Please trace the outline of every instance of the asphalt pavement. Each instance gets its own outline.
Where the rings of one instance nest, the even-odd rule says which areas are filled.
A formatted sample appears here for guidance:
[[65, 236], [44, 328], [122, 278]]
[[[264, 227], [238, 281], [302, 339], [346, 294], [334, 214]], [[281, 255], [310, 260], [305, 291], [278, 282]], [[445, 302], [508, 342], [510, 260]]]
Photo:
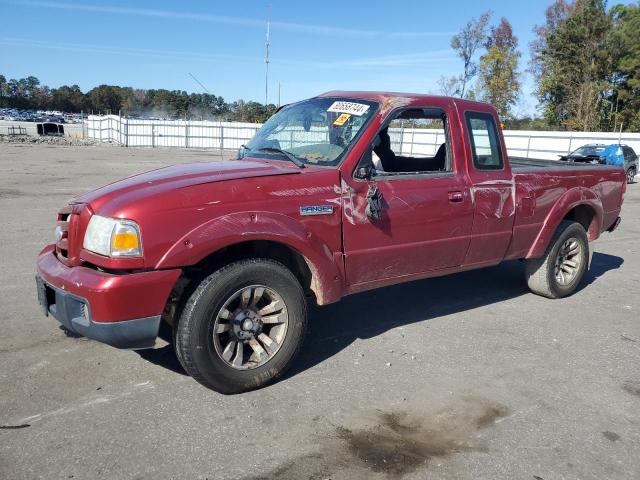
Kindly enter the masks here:
[[259, 391], [226, 397], [201, 387], [181, 370], [169, 344], [156, 350], [122, 351], [82, 338], [69, 338], [53, 319], [43, 317], [35, 297], [34, 265], [37, 252], [53, 239], [56, 211], [73, 195], [135, 172], [186, 161], [215, 161], [230, 154], [203, 151], [130, 149], [109, 146], [79, 147], [0, 144], [0, 319], [0, 478], [11, 479], [356, 479], [640, 479], [640, 247], [640, 184], [628, 185], [619, 229], [595, 242], [592, 266], [577, 294], [562, 300], [550, 300], [528, 293], [521, 262], [386, 288], [349, 297], [338, 303], [310, 311], [311, 330], [296, 366], [282, 381]]

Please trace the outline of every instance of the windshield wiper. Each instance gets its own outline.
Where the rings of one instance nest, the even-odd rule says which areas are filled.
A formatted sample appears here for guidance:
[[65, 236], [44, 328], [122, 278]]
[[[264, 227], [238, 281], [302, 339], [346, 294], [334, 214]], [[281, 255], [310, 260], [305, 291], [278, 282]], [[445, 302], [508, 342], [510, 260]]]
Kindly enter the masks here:
[[277, 148], [266, 147], [264, 148], [260, 148], [255, 151], [259, 152], [274, 153], [280, 154], [284, 156], [289, 160], [302, 169], [306, 167], [305, 163], [293, 154], [293, 153]]

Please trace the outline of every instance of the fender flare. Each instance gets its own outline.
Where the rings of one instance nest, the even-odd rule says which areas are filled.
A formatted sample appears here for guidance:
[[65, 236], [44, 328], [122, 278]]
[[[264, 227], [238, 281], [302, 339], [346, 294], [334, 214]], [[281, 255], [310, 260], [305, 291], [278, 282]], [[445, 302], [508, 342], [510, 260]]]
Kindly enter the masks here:
[[543, 225], [526, 256], [525, 259], [536, 258], [542, 256], [546, 250], [550, 241], [561, 222], [566, 216], [570, 212], [575, 208], [583, 205], [589, 207], [593, 210], [594, 214], [591, 224], [588, 229], [589, 240], [595, 240], [600, 234], [602, 229], [603, 215], [603, 207], [600, 199], [591, 189], [584, 187], [575, 187], [566, 191], [556, 202], [545, 219]]
[[285, 214], [263, 211], [237, 212], [212, 219], [194, 228], [177, 240], [167, 251], [155, 266], [156, 270], [188, 266], [196, 264], [208, 256], [226, 247], [241, 243], [259, 240], [279, 243], [290, 248], [302, 256], [310, 269], [312, 277], [311, 286], [319, 304], [330, 303], [341, 299], [343, 288], [343, 277], [338, 261], [327, 244], [315, 235], [301, 222]]

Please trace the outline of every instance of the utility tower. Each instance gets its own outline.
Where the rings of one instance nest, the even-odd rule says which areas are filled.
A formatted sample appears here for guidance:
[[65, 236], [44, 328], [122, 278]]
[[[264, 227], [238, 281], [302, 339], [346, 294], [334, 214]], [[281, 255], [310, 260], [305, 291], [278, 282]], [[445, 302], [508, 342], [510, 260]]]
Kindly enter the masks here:
[[270, 27], [271, 7], [269, 4], [267, 7], [267, 27], [265, 41], [265, 102], [265, 106], [268, 105], [268, 86], [269, 68], [269, 64], [270, 34]]

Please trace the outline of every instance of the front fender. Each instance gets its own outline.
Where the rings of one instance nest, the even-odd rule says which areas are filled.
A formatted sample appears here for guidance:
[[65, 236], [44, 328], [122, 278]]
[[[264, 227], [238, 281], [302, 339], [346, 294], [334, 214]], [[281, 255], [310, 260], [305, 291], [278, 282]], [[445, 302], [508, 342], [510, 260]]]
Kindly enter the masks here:
[[312, 273], [312, 288], [320, 304], [336, 301], [342, 296], [342, 275], [338, 266], [340, 254], [334, 254], [329, 247], [301, 222], [287, 215], [271, 212], [255, 211], [257, 212], [240, 212], [222, 216], [206, 222], [193, 229], [174, 243], [156, 265], [155, 269], [164, 269], [194, 265], [209, 255], [223, 248], [236, 244], [255, 240], [274, 241], [292, 248], [304, 257]]
[[557, 201], [546, 217], [542, 227], [525, 258], [536, 258], [542, 256], [546, 250], [550, 241], [561, 222], [571, 210], [579, 206], [584, 205], [590, 207], [595, 213], [588, 230], [588, 235], [590, 240], [595, 240], [601, 232], [603, 219], [603, 207], [600, 199], [591, 189], [584, 187], [576, 187], [566, 191]]

